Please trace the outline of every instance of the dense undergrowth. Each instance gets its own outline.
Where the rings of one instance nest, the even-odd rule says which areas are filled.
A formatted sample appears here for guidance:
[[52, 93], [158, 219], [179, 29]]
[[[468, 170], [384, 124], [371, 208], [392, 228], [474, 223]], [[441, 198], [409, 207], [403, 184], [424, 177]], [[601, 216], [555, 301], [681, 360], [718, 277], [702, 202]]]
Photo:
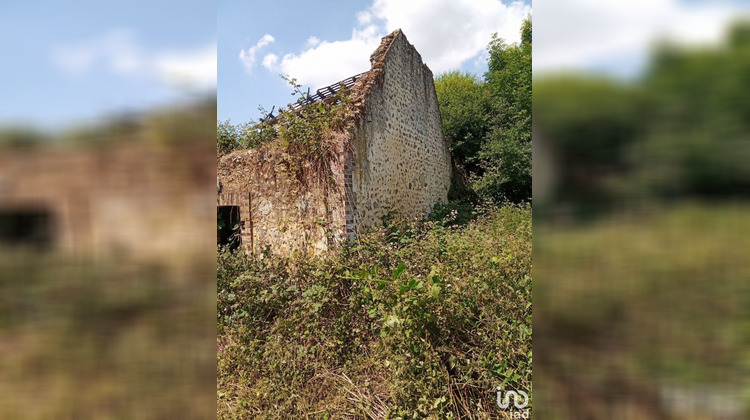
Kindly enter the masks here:
[[126, 264], [121, 261], [81, 261], [57, 255], [31, 254], [3, 248], [0, 254], [0, 419], [119, 419], [123, 418], [154, 419], [176, 418], [187, 419], [206, 419], [213, 414], [210, 390], [214, 374], [212, 354], [213, 341], [211, 318], [215, 293], [212, 279], [213, 263], [205, 260], [183, 268], [182, 274], [170, 273], [170, 268], [155, 264]]
[[[560, 419], [603, 418], [675, 419], [749, 418], [750, 386], [746, 380], [750, 362], [750, 267], [748, 260], [750, 218], [747, 204], [682, 203], [627, 215], [608, 216], [594, 223], [565, 227], [536, 222], [536, 237], [545, 239], [534, 244], [535, 273], [535, 345], [538, 356], [535, 374], [537, 381], [536, 416]], [[665, 398], [670, 395], [682, 395], [682, 399]]]
[[531, 207], [507, 206], [485, 213], [464, 225], [450, 225], [451, 212], [447, 221], [410, 223], [394, 222], [361, 235], [357, 243], [328, 258], [276, 257], [270, 255], [248, 257], [241, 253], [220, 252], [218, 256], [218, 367], [218, 417], [228, 418], [488, 418], [502, 415], [495, 402], [497, 386], [531, 392], [532, 353], [531, 348]]

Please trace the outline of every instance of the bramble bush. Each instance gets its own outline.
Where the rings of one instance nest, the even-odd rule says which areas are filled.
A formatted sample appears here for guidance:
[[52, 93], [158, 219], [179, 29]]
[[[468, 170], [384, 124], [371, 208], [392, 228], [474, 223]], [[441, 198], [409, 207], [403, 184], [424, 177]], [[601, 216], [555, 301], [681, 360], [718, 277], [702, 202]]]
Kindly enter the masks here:
[[439, 221], [406, 222], [393, 220], [360, 235], [358, 241], [328, 257], [278, 257], [269, 252], [253, 256], [221, 250], [218, 255], [218, 302], [217, 321], [218, 343], [218, 414], [220, 418], [321, 417], [459, 418], [501, 414], [494, 400], [497, 386], [527, 391], [531, 396], [531, 206], [507, 206], [481, 214], [463, 226]]

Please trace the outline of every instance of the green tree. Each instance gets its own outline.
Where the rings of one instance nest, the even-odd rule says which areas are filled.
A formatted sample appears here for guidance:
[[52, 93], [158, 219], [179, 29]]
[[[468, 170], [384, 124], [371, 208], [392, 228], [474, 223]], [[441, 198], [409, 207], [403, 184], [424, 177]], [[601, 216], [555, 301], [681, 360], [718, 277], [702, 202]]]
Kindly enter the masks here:
[[237, 149], [256, 147], [260, 143], [260, 130], [259, 125], [252, 120], [246, 123], [241, 123], [233, 125], [229, 119], [225, 121], [217, 121], [217, 154], [223, 155]]
[[532, 22], [530, 17], [522, 22], [521, 33], [521, 45], [525, 46], [526, 45], [531, 46], [532, 42]]
[[232, 151], [240, 146], [240, 139], [237, 127], [231, 124], [231, 122], [228, 118], [226, 121], [217, 121], [217, 152], [219, 155], [223, 155]]
[[445, 132], [452, 144], [452, 158], [458, 170], [469, 178], [469, 196], [477, 196], [481, 201], [488, 200], [498, 203], [506, 200], [516, 202], [529, 201], [531, 197], [531, 75], [532, 25], [530, 16], [522, 25], [520, 44], [508, 45], [495, 34], [487, 48], [489, 55], [488, 70], [481, 81], [471, 74], [455, 71], [439, 75], [435, 80], [436, 89]]
[[445, 134], [451, 142], [452, 148], [451, 157], [456, 165], [469, 173], [475, 173], [479, 171], [478, 158], [479, 151], [488, 131], [489, 109], [489, 104], [484, 87], [483, 82], [477, 80], [474, 75], [457, 71], [453, 71], [436, 76], [435, 85]]
[[479, 164], [482, 170], [473, 182], [473, 187], [480, 197], [496, 201], [509, 200], [515, 202], [531, 200], [531, 99], [532, 27], [530, 17], [522, 24], [522, 42], [518, 44], [508, 45], [495, 33], [488, 47], [489, 59], [487, 72], [485, 76], [485, 86], [490, 99], [490, 111], [489, 130], [479, 152]]

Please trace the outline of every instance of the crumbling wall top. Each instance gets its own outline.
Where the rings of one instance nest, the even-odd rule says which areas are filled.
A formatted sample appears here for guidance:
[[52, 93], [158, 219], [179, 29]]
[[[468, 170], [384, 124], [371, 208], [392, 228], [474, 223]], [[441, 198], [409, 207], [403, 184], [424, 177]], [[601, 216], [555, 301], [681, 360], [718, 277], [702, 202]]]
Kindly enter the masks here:
[[371, 68], [368, 72], [363, 73], [352, 88], [351, 93], [353, 109], [353, 113], [356, 118], [360, 118], [364, 110], [366, 96], [370, 93], [374, 85], [382, 81], [385, 64], [385, 57], [390, 47], [399, 36], [404, 36], [401, 29], [397, 29], [381, 39], [380, 46], [370, 55]]

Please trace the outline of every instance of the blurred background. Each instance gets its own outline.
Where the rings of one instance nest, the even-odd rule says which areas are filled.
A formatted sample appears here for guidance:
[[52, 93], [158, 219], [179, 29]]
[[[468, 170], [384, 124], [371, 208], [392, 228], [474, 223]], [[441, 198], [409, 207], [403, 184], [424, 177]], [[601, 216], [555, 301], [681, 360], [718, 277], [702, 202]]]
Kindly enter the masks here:
[[102, 3], [91, 1], [54, 2], [53, 1], [4, 2], [0, 9], [0, 45], [5, 53], [0, 106], [0, 418], [56, 419], [61, 418], [209, 418], [215, 414], [215, 261], [214, 214], [215, 154], [213, 133], [216, 116], [216, 4], [207, 1]]
[[[556, 419], [744, 419], [750, 417], [750, 265], [748, 255], [750, 164], [750, 28], [745, 1], [662, 0], [621, 2], [537, 0], [534, 5], [533, 160], [534, 242], [535, 416]], [[204, 1], [113, 4], [79, 0], [62, 3], [34, 0], [0, 5], [1, 44], [5, 54], [0, 106], [0, 418], [207, 418], [215, 415], [215, 357], [214, 126], [216, 114], [216, 4]]]
[[533, 158], [534, 244], [534, 410], [539, 419], [750, 419], [750, 236], [750, 35], [747, 2], [719, 1], [655, 1], [609, 2], [540, 0], [534, 3]]

